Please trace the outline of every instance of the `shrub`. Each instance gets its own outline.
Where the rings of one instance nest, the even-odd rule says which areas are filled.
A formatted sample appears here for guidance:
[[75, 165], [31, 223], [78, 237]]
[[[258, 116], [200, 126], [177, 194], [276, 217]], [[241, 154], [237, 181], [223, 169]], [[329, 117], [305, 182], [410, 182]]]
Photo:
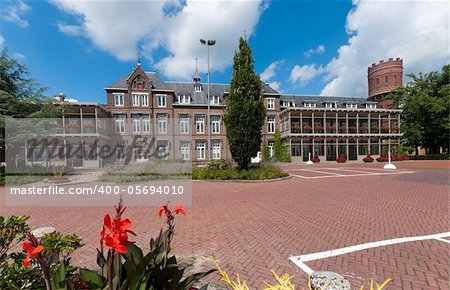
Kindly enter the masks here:
[[[72, 284], [76, 281], [76, 268], [69, 265], [70, 258], [70, 254], [75, 250], [83, 245], [81, 238], [75, 235], [64, 235], [55, 232], [38, 239], [30, 233], [30, 228], [26, 223], [28, 216], [14, 216], [0, 217], [0, 289], [39, 289], [48, 288], [50, 284], [50, 277], [57, 274]], [[23, 246], [24, 252], [8, 252], [15, 246], [24, 240]], [[45, 286], [42, 278], [43, 272], [47, 280]], [[53, 285], [52, 289], [62, 289]], [[84, 289], [80, 287], [76, 289]]]
[[407, 155], [403, 155], [405, 156], [402, 156], [402, 160], [409, 160], [410, 159]]
[[320, 158], [316, 155], [310, 160], [314, 163], [319, 163], [320, 162]]
[[243, 169], [241, 170], [235, 167], [231, 167], [223, 169], [211, 168], [206, 167], [200, 168], [194, 168], [192, 172], [192, 178], [198, 180], [259, 180], [272, 179], [284, 177], [288, 176], [288, 174], [277, 167], [273, 165], [263, 165], [259, 166], [251, 167], [245, 170]]
[[211, 169], [227, 169], [231, 167], [232, 167], [232, 163], [230, 161], [222, 159], [218, 160], [214, 160], [208, 163], [208, 168]]
[[391, 161], [402, 161], [403, 160], [402, 156], [391, 156]]
[[368, 163], [370, 163], [374, 161], [374, 157], [373, 159], [370, 155], [367, 155], [364, 159], [363, 157], [363, 162]]
[[381, 156], [375, 159], [377, 160], [375, 161], [380, 162], [388, 162], [388, 157], [384, 156]]
[[344, 163], [348, 160], [344, 157], [339, 157], [335, 160], [339, 163]]
[[430, 154], [428, 155], [424, 155], [410, 156], [409, 159], [412, 160], [450, 160], [450, 154]]

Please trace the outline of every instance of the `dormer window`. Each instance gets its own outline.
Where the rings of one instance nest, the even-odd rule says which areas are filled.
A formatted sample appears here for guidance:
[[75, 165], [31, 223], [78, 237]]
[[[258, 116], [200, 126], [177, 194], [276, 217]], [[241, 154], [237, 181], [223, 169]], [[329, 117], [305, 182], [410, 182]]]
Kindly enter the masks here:
[[219, 105], [220, 103], [220, 97], [218, 96], [211, 96], [210, 99], [210, 104], [213, 105]]
[[138, 76], [138, 78], [137, 76], [133, 82], [132, 88], [135, 90], [143, 90], [147, 87], [146, 86], [144, 79], [140, 76]]
[[316, 103], [314, 102], [305, 102], [304, 105], [304, 107], [312, 107], [310, 108], [315, 107], [316, 107]]
[[325, 105], [326, 108], [335, 108], [336, 106], [337, 105], [333, 102], [326, 102]]
[[356, 103], [347, 103], [346, 106], [346, 108], [357, 108], [358, 107]]
[[289, 107], [290, 106], [289, 101], [283, 101], [282, 104], [283, 107]]
[[195, 91], [196, 92], [201, 92], [202, 90], [202, 85], [200, 84], [196, 84], [194, 85]]
[[366, 106], [366, 108], [370, 109], [374, 109], [377, 108], [377, 104], [371, 103], [367, 103]]
[[190, 95], [178, 95], [178, 103], [183, 104], [190, 104], [191, 102], [191, 100]]

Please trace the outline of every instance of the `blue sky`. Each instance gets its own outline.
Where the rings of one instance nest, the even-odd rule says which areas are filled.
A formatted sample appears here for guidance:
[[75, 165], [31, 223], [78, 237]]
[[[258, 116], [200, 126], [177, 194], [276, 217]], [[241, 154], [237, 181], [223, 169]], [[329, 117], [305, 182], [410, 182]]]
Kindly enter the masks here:
[[265, 1], [205, 2], [172, 0], [166, 2], [148, 1], [121, 2], [117, 1], [36, 1], [8, 0], [1, 2], [0, 35], [0, 45], [8, 47], [9, 53], [29, 68], [32, 77], [48, 88], [47, 95], [63, 92], [69, 97], [81, 101], [105, 102], [104, 87], [130, 72], [136, 64], [137, 51], [141, 51], [143, 68], [150, 71], [156, 70], [166, 80], [190, 80], [198, 57], [201, 72], [206, 71], [206, 48], [200, 45], [199, 38], [217, 39], [216, 46], [211, 49], [212, 82], [229, 82], [231, 74], [232, 55], [240, 36], [246, 33], [253, 51], [256, 71], [261, 74], [261, 78], [283, 93], [367, 97], [366, 70], [371, 63], [390, 57], [403, 57], [406, 74], [436, 70], [449, 61], [448, 35], [450, 3], [443, 1], [353, 1]]

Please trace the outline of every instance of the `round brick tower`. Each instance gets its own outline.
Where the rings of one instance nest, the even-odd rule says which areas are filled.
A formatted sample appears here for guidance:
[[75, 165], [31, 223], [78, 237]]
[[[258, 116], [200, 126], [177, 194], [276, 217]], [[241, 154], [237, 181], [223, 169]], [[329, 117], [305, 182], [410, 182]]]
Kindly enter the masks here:
[[384, 100], [385, 96], [392, 92], [396, 88], [402, 86], [403, 66], [403, 60], [399, 58], [394, 59], [390, 57], [387, 62], [382, 60], [377, 64], [372, 64], [368, 69], [368, 100], [373, 101], [380, 102]]

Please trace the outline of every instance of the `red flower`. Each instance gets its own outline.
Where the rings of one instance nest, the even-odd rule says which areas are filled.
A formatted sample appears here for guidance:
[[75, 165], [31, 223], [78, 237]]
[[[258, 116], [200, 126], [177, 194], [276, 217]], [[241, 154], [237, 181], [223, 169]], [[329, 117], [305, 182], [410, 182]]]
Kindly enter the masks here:
[[169, 215], [170, 211], [168, 208], [169, 201], [168, 203], [167, 201], [167, 204], [162, 206], [160, 210], [158, 212], [158, 216], [161, 217], [163, 212], [165, 213], [166, 217]]
[[116, 252], [123, 253], [127, 253], [126, 245], [134, 242], [128, 241], [128, 234], [136, 235], [133, 231], [129, 230], [132, 226], [132, 222], [128, 219], [122, 220], [121, 214], [117, 214], [113, 221], [108, 213], [104, 218], [104, 223], [103, 228], [100, 234], [101, 238], [100, 242], [103, 248], [103, 243], [112, 250]]
[[28, 268], [32, 267], [29, 261], [31, 258], [35, 258], [43, 249], [43, 245], [39, 245], [35, 247], [31, 244], [28, 242], [24, 242], [23, 244], [23, 248], [27, 253], [26, 257], [23, 261], [23, 265]]
[[[167, 202], [167, 204], [162, 206], [158, 212], [158, 216], [161, 217], [163, 212], [164, 212], [165, 216], [168, 217], [172, 215], [172, 212], [168, 207], [169, 202]], [[176, 214], [181, 214], [186, 215], [186, 211], [184, 210], [183, 205], [176, 205], [175, 207], [174, 205], [173, 212]]]
[[186, 213], [183, 207], [183, 205], [176, 205], [173, 209], [173, 211], [177, 214], [182, 213], [180, 214], [186, 215]]

